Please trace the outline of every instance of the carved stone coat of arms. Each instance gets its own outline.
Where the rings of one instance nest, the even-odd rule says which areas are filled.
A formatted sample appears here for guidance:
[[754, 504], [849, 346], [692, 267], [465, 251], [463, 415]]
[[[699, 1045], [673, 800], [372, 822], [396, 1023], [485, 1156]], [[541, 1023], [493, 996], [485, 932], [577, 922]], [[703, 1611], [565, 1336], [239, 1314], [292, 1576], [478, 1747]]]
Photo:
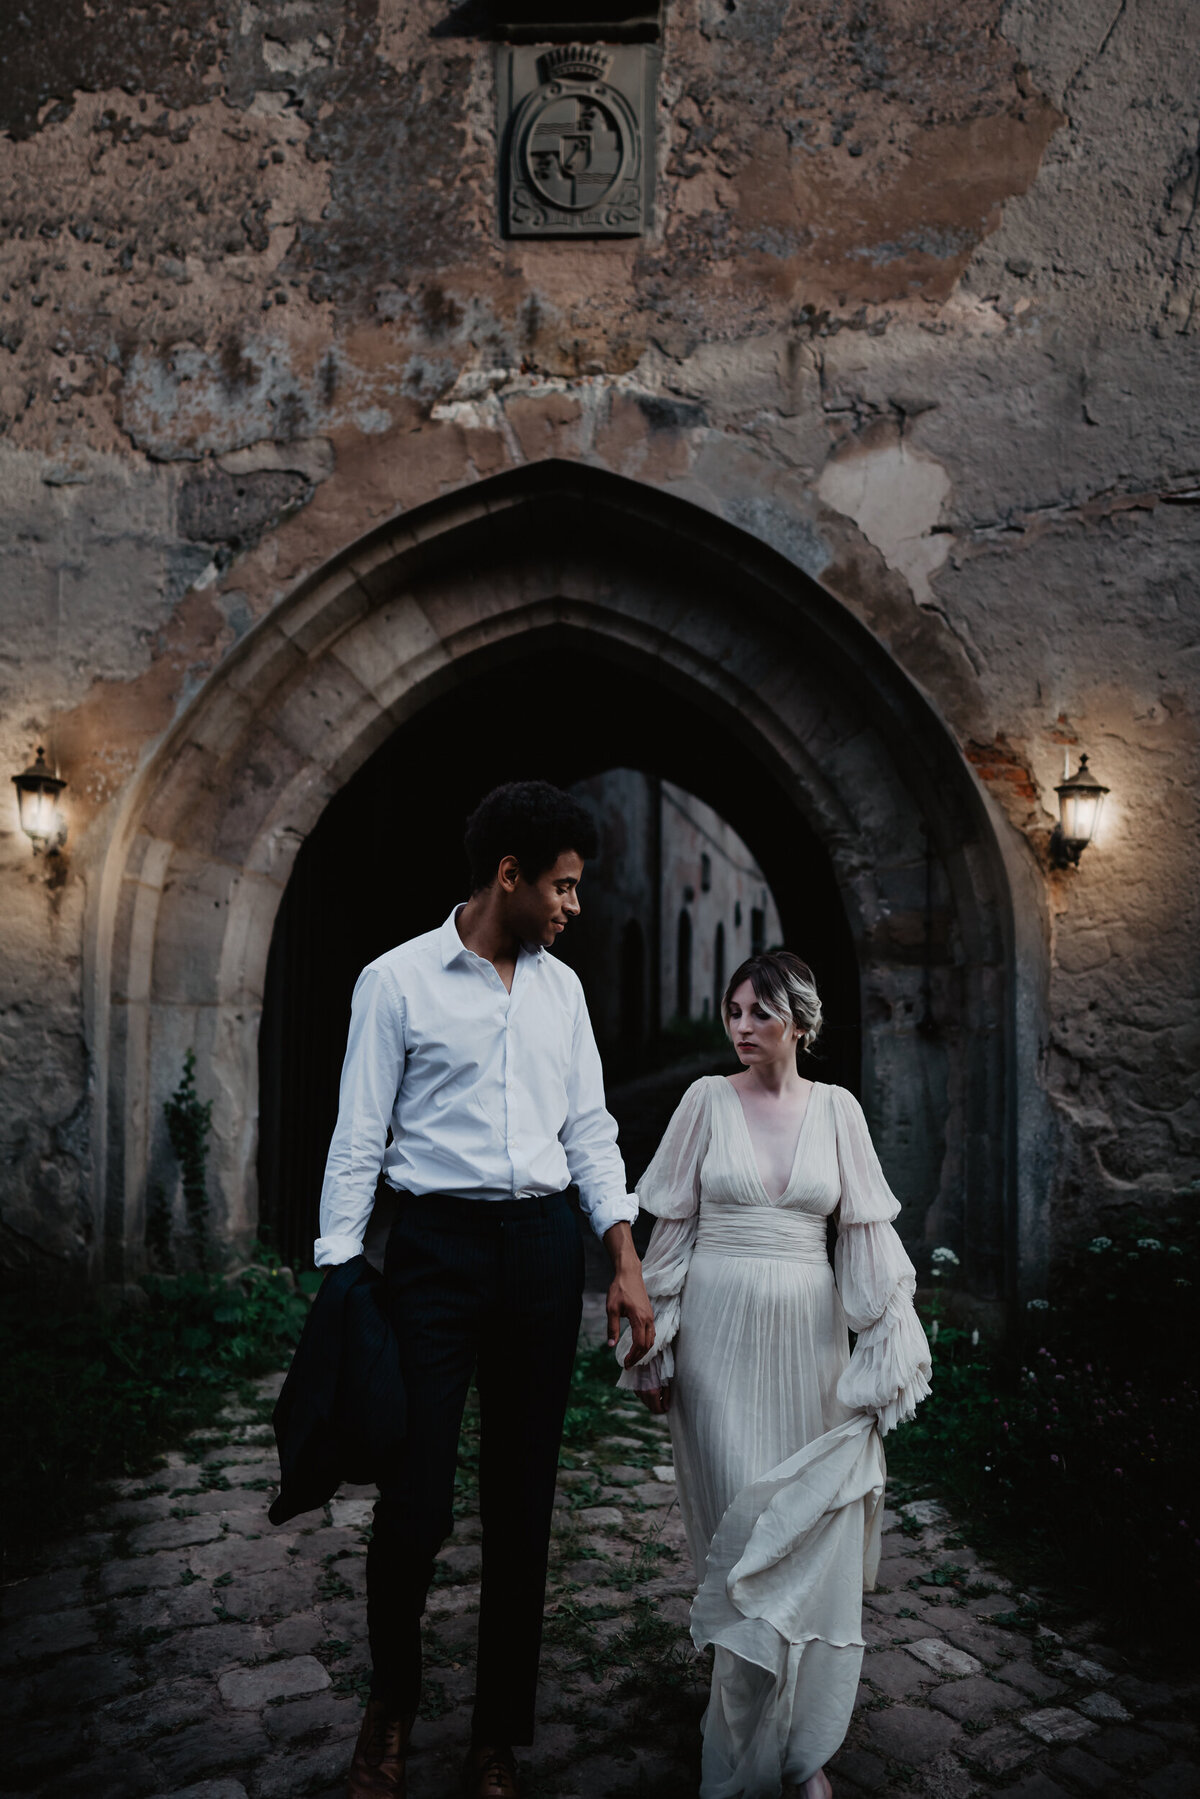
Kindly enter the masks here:
[[500, 100], [506, 138], [504, 220], [509, 235], [638, 235], [646, 228], [652, 175], [651, 138], [647, 116], [653, 96], [653, 72], [645, 46], [611, 47], [592, 45], [562, 45], [545, 51], [509, 50], [501, 67]]

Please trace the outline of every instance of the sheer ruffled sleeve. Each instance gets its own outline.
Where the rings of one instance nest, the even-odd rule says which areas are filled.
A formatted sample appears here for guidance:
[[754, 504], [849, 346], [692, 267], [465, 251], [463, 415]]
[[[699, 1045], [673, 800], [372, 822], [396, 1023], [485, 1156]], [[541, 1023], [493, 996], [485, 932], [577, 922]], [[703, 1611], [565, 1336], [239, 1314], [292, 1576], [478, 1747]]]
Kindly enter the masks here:
[[847, 1321], [858, 1334], [854, 1351], [838, 1385], [838, 1398], [849, 1407], [875, 1413], [882, 1434], [914, 1415], [917, 1403], [928, 1395], [931, 1360], [928, 1344], [914, 1307], [915, 1271], [890, 1221], [901, 1210], [884, 1177], [859, 1103], [842, 1088], [832, 1088], [841, 1188], [835, 1261], [837, 1283]]
[[643, 1278], [655, 1312], [655, 1347], [629, 1370], [622, 1365], [631, 1345], [631, 1329], [626, 1324], [615, 1352], [622, 1367], [618, 1386], [642, 1391], [657, 1388], [674, 1375], [673, 1341], [678, 1332], [682, 1291], [697, 1233], [702, 1165], [710, 1139], [710, 1100], [707, 1080], [701, 1079], [685, 1092], [656, 1152], [636, 1188], [640, 1206], [659, 1217], [642, 1264]]

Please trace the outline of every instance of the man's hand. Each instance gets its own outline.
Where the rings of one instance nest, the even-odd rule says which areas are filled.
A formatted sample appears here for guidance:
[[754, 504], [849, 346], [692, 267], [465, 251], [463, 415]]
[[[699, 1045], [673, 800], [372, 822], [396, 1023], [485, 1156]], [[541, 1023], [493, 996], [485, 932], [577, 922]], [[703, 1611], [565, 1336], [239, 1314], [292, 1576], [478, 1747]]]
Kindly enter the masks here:
[[668, 1379], [658, 1388], [640, 1390], [638, 1396], [653, 1415], [666, 1415], [670, 1405], [671, 1383]]
[[611, 1227], [605, 1234], [603, 1240], [613, 1262], [614, 1277], [607, 1294], [606, 1310], [607, 1314], [608, 1347], [615, 1348], [620, 1334], [622, 1318], [628, 1319], [632, 1332], [632, 1345], [624, 1360], [625, 1368], [634, 1365], [653, 1348], [655, 1337], [653, 1309], [644, 1285], [640, 1260], [635, 1249], [629, 1224], [623, 1222]]

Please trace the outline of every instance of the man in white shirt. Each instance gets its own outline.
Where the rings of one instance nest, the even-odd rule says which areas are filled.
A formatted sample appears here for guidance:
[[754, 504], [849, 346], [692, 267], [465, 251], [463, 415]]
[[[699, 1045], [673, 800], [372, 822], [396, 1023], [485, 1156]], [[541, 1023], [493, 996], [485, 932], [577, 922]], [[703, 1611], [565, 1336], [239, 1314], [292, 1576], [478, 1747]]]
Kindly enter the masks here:
[[523, 782], [495, 789], [467, 822], [472, 895], [440, 927], [381, 956], [363, 971], [355, 988], [339, 1108], [323, 1186], [316, 1263], [325, 1268], [359, 1255], [380, 1172], [400, 1196], [384, 1263], [407, 1400], [407, 1435], [401, 1469], [380, 1491], [367, 1567], [368, 1624], [373, 1664], [371, 1695], [351, 1768], [349, 1799], [394, 1799], [405, 1792], [404, 1757], [420, 1688], [420, 1622], [437, 1552], [450, 1530], [460, 1422], [471, 1375], [476, 1376], [481, 1408], [480, 1498], [483, 1562], [475, 1709], [463, 1789], [474, 1799], [508, 1799], [519, 1790], [512, 1745], [531, 1742], [557, 1456], [581, 1312], [583, 1252], [569, 1198], [571, 1184], [614, 1264], [606, 1305], [610, 1346], [626, 1317], [632, 1328], [631, 1364], [653, 1346], [653, 1318], [630, 1228], [636, 1213], [603, 1094], [601, 1067], [578, 978], [548, 952], [579, 907], [578, 882], [597, 837], [587, 809], [545, 782]]

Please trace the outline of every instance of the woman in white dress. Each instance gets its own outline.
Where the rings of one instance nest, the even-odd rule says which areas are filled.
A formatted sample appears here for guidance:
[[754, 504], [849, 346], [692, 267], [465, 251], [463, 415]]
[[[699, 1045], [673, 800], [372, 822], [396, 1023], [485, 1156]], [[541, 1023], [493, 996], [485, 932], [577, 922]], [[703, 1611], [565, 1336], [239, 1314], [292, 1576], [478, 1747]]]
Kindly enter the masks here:
[[[681, 1513], [701, 1586], [692, 1610], [692, 1638], [715, 1649], [712, 1689], [703, 1724], [701, 1799], [777, 1799], [782, 1791], [822, 1799], [833, 1792], [823, 1766], [846, 1736], [862, 1662], [861, 1600], [878, 1564], [885, 1465], [880, 1438], [929, 1393], [930, 1351], [912, 1304], [916, 1274], [890, 1222], [900, 1209], [885, 1181], [859, 1104], [845, 1089], [802, 1079], [796, 1052], [816, 1040], [822, 1010], [809, 968], [789, 951], [756, 956], [736, 970], [722, 1002], [723, 1018], [742, 1066], [737, 1074], [702, 1078], [686, 1092], [638, 1189], [640, 1204], [658, 1218], [642, 1268], [656, 1315], [655, 1350], [619, 1377], [654, 1411], [669, 1415]], [[838, 1227], [833, 1267], [827, 1253], [827, 1220]], [[622, 1361], [630, 1346], [627, 1330], [616, 1353]], [[846, 1325], [859, 1333], [852, 1355]]]

